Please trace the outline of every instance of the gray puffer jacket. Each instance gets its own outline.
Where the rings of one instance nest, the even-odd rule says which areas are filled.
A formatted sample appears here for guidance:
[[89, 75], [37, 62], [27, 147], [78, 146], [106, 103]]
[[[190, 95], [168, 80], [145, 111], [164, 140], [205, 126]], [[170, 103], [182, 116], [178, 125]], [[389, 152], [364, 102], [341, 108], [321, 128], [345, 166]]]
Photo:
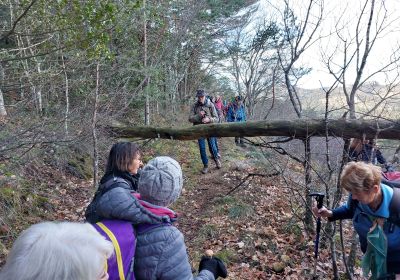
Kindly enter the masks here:
[[120, 184], [119, 186], [112, 189], [102, 195], [98, 202], [96, 207], [96, 211], [98, 215], [105, 219], [116, 219], [129, 221], [133, 224], [150, 223], [152, 224], [164, 222], [170, 222], [171, 220], [169, 216], [158, 216], [146, 210], [140, 203], [138, 199], [136, 199], [132, 193], [132, 191], [127, 184]]
[[137, 235], [137, 242], [135, 256], [135, 275], [137, 280], [215, 280], [213, 273], [204, 269], [200, 271], [197, 277], [193, 277], [187, 253], [183, 235], [176, 227], [171, 225], [169, 226], [162, 226], [148, 230], [142, 233], [138, 232]]

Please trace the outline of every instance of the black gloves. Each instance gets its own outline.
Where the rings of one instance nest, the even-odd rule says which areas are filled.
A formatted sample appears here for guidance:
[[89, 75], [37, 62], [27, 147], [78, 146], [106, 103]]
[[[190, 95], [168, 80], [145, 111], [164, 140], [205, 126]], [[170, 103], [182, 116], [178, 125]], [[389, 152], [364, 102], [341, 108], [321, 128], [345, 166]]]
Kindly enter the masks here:
[[200, 262], [199, 267], [199, 271], [205, 269], [213, 273], [216, 280], [219, 277], [226, 278], [227, 276], [227, 271], [223, 261], [216, 257], [209, 257], [203, 256]]

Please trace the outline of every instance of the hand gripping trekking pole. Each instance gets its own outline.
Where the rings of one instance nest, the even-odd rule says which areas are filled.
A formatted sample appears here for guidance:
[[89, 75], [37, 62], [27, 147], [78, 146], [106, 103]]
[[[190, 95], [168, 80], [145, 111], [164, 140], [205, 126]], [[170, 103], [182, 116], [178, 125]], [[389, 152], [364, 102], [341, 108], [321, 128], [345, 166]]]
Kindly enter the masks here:
[[[321, 226], [321, 218], [319, 217], [317, 218], [316, 233], [315, 243], [314, 254], [315, 259], [314, 268], [314, 279], [316, 275], [316, 270], [318, 254], [319, 242]], [[320, 209], [321, 209], [323, 205], [323, 201], [325, 194], [321, 193], [312, 193], [308, 195], [312, 197], [316, 197], [315, 198], [317, 202], [317, 208]]]

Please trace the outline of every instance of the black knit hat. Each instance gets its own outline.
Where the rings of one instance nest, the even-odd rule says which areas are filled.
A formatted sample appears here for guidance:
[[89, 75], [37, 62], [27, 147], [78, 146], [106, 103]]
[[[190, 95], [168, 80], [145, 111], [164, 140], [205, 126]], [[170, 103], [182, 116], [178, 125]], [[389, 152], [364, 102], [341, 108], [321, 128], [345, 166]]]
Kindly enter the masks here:
[[206, 96], [206, 94], [204, 90], [202, 89], [198, 89], [196, 92], [196, 97], [201, 97]]

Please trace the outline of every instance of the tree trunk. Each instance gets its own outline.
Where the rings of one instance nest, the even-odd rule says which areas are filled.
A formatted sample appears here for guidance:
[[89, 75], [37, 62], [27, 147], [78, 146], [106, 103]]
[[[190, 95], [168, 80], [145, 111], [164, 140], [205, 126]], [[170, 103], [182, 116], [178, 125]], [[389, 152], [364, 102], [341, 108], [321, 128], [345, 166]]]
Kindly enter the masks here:
[[[322, 137], [326, 136], [326, 123], [325, 119], [296, 119], [298, 120], [262, 121], [252, 121], [237, 123], [223, 123], [204, 125], [198, 125], [184, 128], [166, 127], [140, 126], [129, 126], [118, 124], [110, 125], [110, 129], [116, 137], [127, 138], [161, 138], [179, 140], [192, 140], [204, 137], [232, 137], [245, 136], [249, 137], [260, 136], [286, 136], [301, 139], [308, 137], [320, 136]], [[364, 134], [368, 137], [375, 137], [377, 134], [380, 139], [400, 139], [400, 121], [376, 120], [353, 120], [340, 119], [336, 120], [329, 120], [328, 129], [328, 135], [336, 137], [349, 138], [361, 138]]]
[[304, 167], [305, 189], [305, 198], [307, 206], [306, 209], [304, 217], [304, 221], [305, 227], [307, 232], [310, 233], [313, 231], [313, 215], [311, 211], [308, 211], [308, 209], [312, 209], [312, 199], [309, 195], [311, 192], [310, 186], [312, 177], [311, 176], [311, 152], [310, 139], [308, 136], [303, 142], [305, 150], [305, 156], [303, 165]]
[[358, 236], [355, 230], [354, 229], [351, 238], [351, 247], [347, 262], [348, 267], [351, 274], [352, 275], [354, 275], [354, 268], [356, 260], [357, 254], [357, 249], [359, 241], [358, 240]]
[[93, 108], [92, 121], [92, 127], [93, 149], [93, 184], [95, 189], [98, 183], [98, 157], [97, 134], [96, 130], [97, 114], [98, 107], [99, 93], [99, 68], [100, 66], [99, 61], [96, 66], [96, 84], [94, 100]]
[[3, 93], [0, 87], [0, 119], [5, 117], [7, 116], [7, 112], [6, 111], [3, 97]]
[[7, 116], [7, 112], [6, 112], [4, 100], [3, 95], [2, 89], [1, 88], [3, 84], [4, 78], [4, 70], [1, 64], [0, 65], [0, 119], [5, 117]]
[[64, 56], [65, 55], [61, 54], [62, 60], [62, 66], [64, 74], [65, 80], [65, 109], [64, 124], [65, 134], [67, 138], [68, 136], [68, 129], [69, 111], [69, 83], [68, 76], [66, 70], [64, 58]]
[[143, 25], [144, 39], [143, 37], [144, 51], [143, 64], [145, 72], [146, 78], [147, 76], [147, 81], [145, 84], [145, 125], [149, 126], [150, 124], [150, 103], [148, 89], [148, 85], [149, 81], [147, 67], [147, 29], [146, 8], [146, 0], [143, 0], [143, 17], [144, 15]]

